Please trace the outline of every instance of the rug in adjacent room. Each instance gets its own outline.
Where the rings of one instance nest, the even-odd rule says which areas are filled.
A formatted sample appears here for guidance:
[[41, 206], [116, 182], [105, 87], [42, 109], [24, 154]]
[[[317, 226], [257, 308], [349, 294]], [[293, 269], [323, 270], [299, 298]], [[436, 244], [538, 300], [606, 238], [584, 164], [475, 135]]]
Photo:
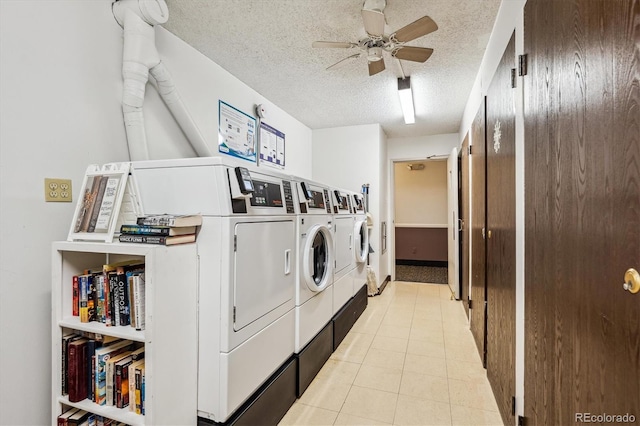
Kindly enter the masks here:
[[396, 265], [396, 281], [420, 282], [425, 283], [429, 283], [448, 284], [448, 267], [442, 267], [420, 266], [410, 265]]

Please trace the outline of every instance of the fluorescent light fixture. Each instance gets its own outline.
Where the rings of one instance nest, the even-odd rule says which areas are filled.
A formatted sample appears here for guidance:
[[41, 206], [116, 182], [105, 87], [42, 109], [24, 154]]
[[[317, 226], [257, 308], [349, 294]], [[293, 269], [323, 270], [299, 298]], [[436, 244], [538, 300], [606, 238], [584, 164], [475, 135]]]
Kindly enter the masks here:
[[398, 90], [401, 106], [403, 111], [405, 124], [411, 124], [415, 123], [415, 114], [414, 109], [412, 92], [411, 88], [410, 77], [403, 78], [398, 78]]

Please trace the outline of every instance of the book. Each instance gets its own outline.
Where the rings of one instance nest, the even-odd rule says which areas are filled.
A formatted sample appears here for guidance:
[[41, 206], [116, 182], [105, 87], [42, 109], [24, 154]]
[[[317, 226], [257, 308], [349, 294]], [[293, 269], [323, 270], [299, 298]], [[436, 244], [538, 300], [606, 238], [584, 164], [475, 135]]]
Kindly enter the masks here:
[[[144, 415], [145, 413], [145, 367], [144, 362], [140, 367], [139, 369], [140, 373], [140, 398], [139, 396], [140, 402], [140, 411], [136, 406], [136, 413]], [[138, 393], [138, 390], [136, 390], [136, 393]]]
[[106, 366], [106, 405], [111, 406], [115, 405], [116, 397], [115, 399], [116, 391], [116, 363], [122, 359], [127, 357], [131, 358], [131, 351], [126, 351], [112, 357], [107, 361]]
[[61, 394], [64, 395], [68, 394], [68, 347], [70, 342], [80, 339], [82, 336], [79, 335], [73, 332], [66, 334], [62, 336], [61, 352]]
[[75, 316], [79, 316], [79, 279], [77, 275], [74, 275], [72, 279], [72, 315]]
[[82, 338], [69, 343], [68, 350], [68, 397], [70, 402], [78, 402], [87, 398], [86, 361], [86, 350], [87, 340], [86, 338]]
[[77, 408], [71, 408], [66, 411], [58, 416], [57, 419], [57, 426], [67, 426], [68, 424], [68, 418], [80, 410]]
[[149, 215], [137, 218], [137, 225], [154, 226], [185, 227], [188, 226], [202, 226], [202, 216], [199, 214], [184, 215], [164, 214], [158, 214], [156, 215]]
[[89, 322], [88, 304], [89, 288], [90, 287], [89, 280], [90, 274], [83, 274], [78, 277], [79, 287], [79, 311], [80, 321], [84, 323]]
[[92, 414], [85, 410], [80, 409], [69, 417], [67, 421], [67, 425], [70, 426], [78, 426], [82, 424], [90, 415], [90, 414]]
[[93, 184], [94, 178], [92, 175], [87, 177], [86, 185], [84, 188], [85, 192], [82, 195], [82, 203], [76, 221], [74, 232], [80, 232], [82, 227], [82, 223], [84, 222], [86, 217], [91, 213], [88, 210], [90, 205], [91, 193], [91, 189]]
[[109, 176], [107, 182], [96, 222], [95, 231], [107, 231], [109, 227], [110, 221], [115, 203], [121, 176]]
[[132, 307], [134, 320], [132, 325], [138, 330], [145, 330], [145, 274], [140, 272], [140, 274], [133, 276], [133, 298], [132, 296], [133, 303]]
[[121, 226], [120, 232], [123, 234], [140, 235], [165, 236], [172, 236], [190, 234], [196, 234], [197, 226], [174, 227], [166, 226], [148, 226], [133, 224], [125, 224]]
[[145, 354], [145, 350], [144, 346], [141, 346], [141, 347], [133, 351], [132, 352], [132, 358], [134, 361], [144, 359]]
[[86, 352], [86, 374], [87, 388], [87, 399], [95, 401], [95, 349], [99, 347], [100, 343], [92, 338], [87, 341]]
[[96, 371], [95, 375], [96, 387], [96, 404], [101, 405], [106, 405], [106, 382], [107, 378], [106, 365], [109, 359], [123, 352], [132, 350], [134, 346], [132, 341], [126, 340], [121, 340], [95, 350], [95, 367]]
[[[82, 221], [80, 227], [79, 232], [88, 232], [90, 221], [93, 211], [98, 193], [100, 184], [104, 176], [94, 176], [92, 182], [91, 189], [90, 193], [86, 194], [85, 201], [83, 207], [83, 214]], [[87, 187], [89, 185], [87, 181]]]
[[138, 400], [136, 394], [136, 384], [139, 383], [139, 378], [136, 374], [136, 369], [144, 363], [144, 359], [133, 360], [132, 358], [132, 363], [128, 367], [129, 398], [129, 411], [136, 412], [136, 406]]
[[100, 179], [98, 189], [89, 221], [87, 232], [94, 232], [96, 225], [102, 202], [108, 180], [108, 177], [102, 176]]
[[194, 242], [196, 241], [196, 235], [192, 234], [172, 236], [162, 236], [140, 235], [122, 234], [119, 237], [119, 242], [132, 243], [155, 244], [160, 245], [171, 245]]
[[119, 317], [118, 313], [114, 308], [119, 305], [113, 303], [118, 293], [114, 293], [114, 289], [117, 288], [117, 267], [122, 267], [140, 264], [140, 260], [135, 259], [131, 260], [128, 260], [106, 264], [102, 265], [102, 278], [104, 287], [103, 292], [103, 319], [107, 326], [112, 326], [119, 325]]
[[87, 322], [97, 321], [97, 315], [98, 295], [97, 290], [98, 280], [98, 276], [94, 273], [90, 273], [88, 276], [87, 304]]
[[128, 371], [128, 367], [132, 362], [131, 355], [122, 359], [116, 363], [116, 408], [126, 408], [129, 404], [129, 392]]

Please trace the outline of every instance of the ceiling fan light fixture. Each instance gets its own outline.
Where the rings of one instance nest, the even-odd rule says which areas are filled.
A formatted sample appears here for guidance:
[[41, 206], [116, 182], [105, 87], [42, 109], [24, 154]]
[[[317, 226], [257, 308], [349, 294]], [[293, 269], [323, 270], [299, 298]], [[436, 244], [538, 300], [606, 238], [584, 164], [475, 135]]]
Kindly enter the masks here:
[[363, 9], [369, 10], [373, 10], [382, 12], [385, 8], [386, 6], [386, 0], [365, 0], [363, 4]]
[[381, 60], [383, 57], [383, 51], [381, 47], [372, 47], [367, 50], [367, 58], [369, 62], [373, 62]]
[[398, 78], [398, 91], [400, 102], [404, 117], [405, 124], [415, 124], [415, 115], [412, 92], [411, 88], [410, 77], [403, 78]]

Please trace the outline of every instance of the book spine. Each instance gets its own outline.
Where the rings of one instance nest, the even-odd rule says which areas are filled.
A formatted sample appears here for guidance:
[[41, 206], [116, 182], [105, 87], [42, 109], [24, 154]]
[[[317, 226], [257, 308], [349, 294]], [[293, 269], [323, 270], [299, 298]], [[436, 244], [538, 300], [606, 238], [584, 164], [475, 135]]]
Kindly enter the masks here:
[[142, 376], [140, 368], [136, 368], [135, 371], [135, 410], [134, 410], [137, 414], [141, 414], [142, 413], [141, 408], [141, 390]]
[[115, 406], [118, 408], [122, 408], [122, 365], [116, 366], [114, 387], [115, 393]]
[[170, 232], [170, 227], [145, 226], [141, 225], [125, 225], [127, 224], [121, 226], [121, 234], [141, 235], [164, 236], [168, 236]]
[[111, 322], [110, 293], [111, 289], [110, 285], [110, 281], [108, 273], [103, 273], [102, 282], [103, 280], [103, 296], [104, 322], [107, 326], [111, 326]]
[[94, 275], [88, 275], [87, 280], [88, 278], [88, 291], [87, 295], [88, 311], [87, 309], [88, 315], [88, 322], [96, 321], [97, 296], [96, 284], [96, 280]]
[[118, 297], [119, 323], [120, 326], [124, 326], [129, 325], [129, 312], [127, 288], [128, 288], [126, 274], [122, 274], [118, 273]]
[[140, 387], [141, 399], [141, 410], [140, 414], [144, 415], [145, 413], [145, 375], [144, 370], [141, 370], [141, 383]]
[[137, 220], [137, 225], [146, 226], [169, 226], [167, 227], [175, 226], [175, 218], [167, 217], [138, 217]]
[[95, 387], [92, 382], [92, 378], [95, 376], [92, 373], [92, 367], [94, 363], [93, 359], [95, 355], [96, 341], [94, 340], [89, 340], [86, 345], [85, 375], [86, 381], [86, 390], [87, 388], [86, 398], [90, 400], [95, 401], [95, 395], [94, 391]]
[[86, 345], [70, 345], [69, 350], [69, 398], [69, 402], [78, 402], [86, 399], [87, 394], [86, 389], [86, 378], [84, 373], [86, 370], [86, 358], [84, 349]]
[[94, 279], [97, 283], [96, 288], [97, 294], [96, 298], [97, 302], [96, 315], [96, 321], [103, 323], [105, 323], [104, 294], [104, 276], [101, 272], [100, 274], [95, 274]]
[[134, 361], [128, 367], [128, 378], [129, 376], [128, 385], [128, 390], [130, 398], [129, 411], [135, 412], [136, 403], [135, 402], [135, 397], [136, 383], [135, 379], [136, 375], [136, 366]]
[[79, 316], [79, 283], [78, 281], [79, 279], [77, 275], [73, 275], [72, 286], [72, 315], [75, 316]]
[[111, 214], [113, 210], [117, 193], [119, 182], [119, 177], [109, 177], [102, 200], [98, 216], [95, 227], [95, 230], [99, 230], [103, 231], [109, 229]]
[[88, 309], [88, 296], [89, 286], [88, 279], [87, 275], [83, 275], [79, 277], [79, 293], [80, 293], [79, 311], [80, 321], [84, 323], [89, 322]]
[[134, 297], [135, 299], [134, 291], [135, 275], [128, 275], [128, 301], [130, 309], [130, 326], [136, 329], [135, 314], [135, 308]]
[[118, 278], [117, 273], [111, 273], [109, 278], [110, 294], [111, 325], [114, 326], [119, 325], [119, 312], [117, 300], [118, 291]]
[[166, 237], [164, 236], [142, 235], [138, 235], [122, 234], [118, 237], [120, 242], [138, 243], [165, 245], [166, 243]]
[[144, 274], [140, 274], [134, 278], [134, 300], [135, 322], [135, 326], [137, 330], [145, 330], [145, 320], [144, 299], [145, 295], [144, 290]]
[[122, 366], [121, 377], [121, 406], [118, 408], [124, 408], [129, 406], [129, 379], [128, 370], [129, 372], [128, 366], [124, 365], [126, 366]]
[[115, 385], [114, 387], [115, 375], [115, 364], [112, 362], [107, 362], [106, 367], [106, 394], [105, 392], [106, 400], [106, 406], [113, 406], [115, 400], [114, 395]]
[[105, 176], [101, 178], [96, 197], [89, 222], [87, 232], [94, 232], [96, 225], [102, 202], [108, 180], [108, 177]]

